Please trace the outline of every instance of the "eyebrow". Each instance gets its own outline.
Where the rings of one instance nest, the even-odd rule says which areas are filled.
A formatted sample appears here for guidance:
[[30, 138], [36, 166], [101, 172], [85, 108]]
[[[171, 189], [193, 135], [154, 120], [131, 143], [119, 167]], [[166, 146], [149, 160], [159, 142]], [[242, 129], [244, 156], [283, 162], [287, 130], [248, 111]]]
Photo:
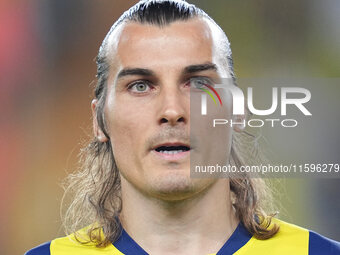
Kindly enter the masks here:
[[[154, 72], [148, 69], [142, 68], [125, 68], [118, 73], [117, 78], [118, 79], [122, 78], [122, 77], [135, 75], [144, 76], [154, 76], [155, 74]], [[184, 68], [183, 74], [190, 74], [203, 71], [212, 70], [217, 71], [217, 67], [215, 64], [211, 63], [205, 63], [203, 64], [191, 65]]]
[[204, 64], [192, 65], [185, 67], [183, 74], [189, 74], [203, 71], [212, 70], [217, 71], [217, 66], [215, 64], [211, 63], [206, 63]]
[[153, 76], [154, 74], [154, 72], [148, 69], [140, 68], [128, 68], [121, 70], [118, 74], [117, 79], [119, 79], [125, 76], [135, 75], [146, 76]]

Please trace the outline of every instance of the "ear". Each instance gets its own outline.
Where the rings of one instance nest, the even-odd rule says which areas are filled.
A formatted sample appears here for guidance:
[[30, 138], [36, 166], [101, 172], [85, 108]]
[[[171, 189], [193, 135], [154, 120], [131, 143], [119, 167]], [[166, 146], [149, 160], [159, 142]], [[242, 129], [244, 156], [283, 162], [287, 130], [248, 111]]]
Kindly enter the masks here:
[[246, 114], [241, 114], [243, 115], [233, 115], [232, 120], [233, 125], [233, 129], [235, 132], [239, 132], [240, 133], [244, 131], [246, 124]]
[[97, 99], [93, 99], [91, 103], [92, 114], [93, 120], [93, 129], [94, 135], [97, 139], [98, 141], [103, 142], [103, 143], [108, 141], [108, 139], [104, 133], [101, 129], [98, 124], [97, 117], [96, 108], [98, 101]]

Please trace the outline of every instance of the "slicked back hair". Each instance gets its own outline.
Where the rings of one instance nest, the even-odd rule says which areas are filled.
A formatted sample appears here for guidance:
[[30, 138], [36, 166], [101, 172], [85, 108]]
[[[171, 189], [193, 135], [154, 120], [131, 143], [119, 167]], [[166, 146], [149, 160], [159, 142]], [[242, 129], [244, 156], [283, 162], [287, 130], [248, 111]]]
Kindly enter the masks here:
[[[219, 27], [204, 11], [193, 5], [181, 0], [142, 0], [125, 12], [113, 25], [102, 43], [96, 60], [97, 66], [97, 84], [95, 90], [95, 97], [98, 101], [95, 111], [98, 124], [101, 129], [108, 138], [108, 142], [99, 142], [96, 137], [81, 151], [79, 171], [67, 177], [65, 196], [72, 195], [71, 202], [68, 206], [63, 220], [66, 233], [75, 233], [78, 241], [82, 243], [93, 242], [99, 247], [103, 247], [117, 240], [121, 230], [118, 220], [122, 205], [121, 200], [121, 186], [119, 173], [112, 150], [110, 138], [105, 126], [104, 106], [106, 98], [108, 73], [110, 68], [109, 63], [110, 43], [111, 37], [116, 29], [125, 22], [134, 22], [164, 27], [176, 21], [186, 21], [198, 17], [202, 17], [208, 19], [221, 30], [224, 35], [224, 56], [230, 76], [234, 78], [232, 57], [229, 42], [225, 34]], [[278, 231], [278, 227], [268, 228], [272, 216], [268, 216], [263, 208], [265, 198], [270, 199], [269, 192], [263, 180], [251, 178], [245, 175], [244, 178], [230, 179], [230, 190], [234, 196], [233, 203], [237, 216], [243, 223], [250, 233], [261, 239], [268, 239]], [[247, 152], [242, 150], [242, 143], [231, 147], [231, 160], [238, 168], [247, 163]], [[91, 224], [87, 231], [87, 236], [78, 236], [77, 229]], [[243, 137], [233, 133], [233, 143], [240, 143]], [[104, 236], [99, 232], [104, 231]]]

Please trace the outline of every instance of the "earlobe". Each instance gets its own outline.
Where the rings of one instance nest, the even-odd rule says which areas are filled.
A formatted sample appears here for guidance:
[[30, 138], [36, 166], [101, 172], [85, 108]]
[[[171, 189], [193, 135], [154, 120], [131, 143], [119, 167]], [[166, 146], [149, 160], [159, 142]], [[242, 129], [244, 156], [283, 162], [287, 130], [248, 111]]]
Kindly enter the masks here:
[[98, 101], [97, 99], [93, 99], [91, 103], [92, 116], [93, 120], [93, 129], [94, 135], [97, 139], [99, 142], [103, 142], [103, 143], [108, 141], [108, 139], [104, 133], [101, 129], [98, 124], [97, 117], [96, 108]]

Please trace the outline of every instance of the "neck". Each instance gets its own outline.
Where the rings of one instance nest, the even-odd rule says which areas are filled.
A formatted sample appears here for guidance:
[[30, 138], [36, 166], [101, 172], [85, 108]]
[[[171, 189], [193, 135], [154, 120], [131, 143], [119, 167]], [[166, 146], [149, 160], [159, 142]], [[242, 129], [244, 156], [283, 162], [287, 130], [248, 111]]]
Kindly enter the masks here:
[[143, 248], [150, 254], [203, 254], [216, 253], [223, 245], [230, 236], [237, 226], [238, 222], [233, 209], [230, 198], [229, 180], [225, 179], [219, 179], [206, 190], [190, 198], [179, 201], [166, 201], [146, 196], [137, 190], [122, 177], [122, 198], [123, 206], [120, 218], [122, 225], [129, 235]]

